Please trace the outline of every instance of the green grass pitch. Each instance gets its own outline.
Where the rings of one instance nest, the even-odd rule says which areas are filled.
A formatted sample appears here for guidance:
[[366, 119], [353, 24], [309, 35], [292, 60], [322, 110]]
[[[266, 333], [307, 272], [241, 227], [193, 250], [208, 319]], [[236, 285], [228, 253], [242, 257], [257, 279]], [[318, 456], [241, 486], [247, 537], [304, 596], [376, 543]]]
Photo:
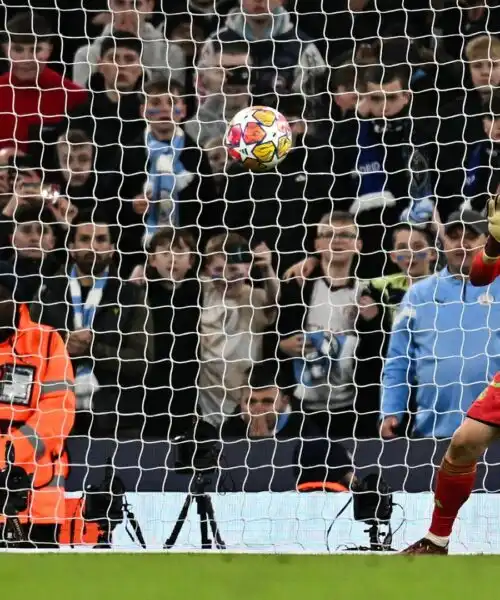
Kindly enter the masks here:
[[311, 556], [307, 555], [153, 554], [138, 555], [112, 554], [2, 554], [0, 558], [0, 584], [3, 598], [7, 600], [217, 600], [358, 600], [423, 600], [480, 600], [500, 597], [500, 556], [417, 557], [412, 559], [401, 556], [353, 555]]

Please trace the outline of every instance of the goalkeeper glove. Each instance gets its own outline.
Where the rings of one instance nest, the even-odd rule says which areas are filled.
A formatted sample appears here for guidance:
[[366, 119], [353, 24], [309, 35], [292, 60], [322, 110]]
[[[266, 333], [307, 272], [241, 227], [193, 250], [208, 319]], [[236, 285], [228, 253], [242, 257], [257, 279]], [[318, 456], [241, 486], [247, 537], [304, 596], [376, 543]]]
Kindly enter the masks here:
[[500, 195], [497, 195], [489, 200], [488, 205], [488, 229], [490, 236], [500, 243]]

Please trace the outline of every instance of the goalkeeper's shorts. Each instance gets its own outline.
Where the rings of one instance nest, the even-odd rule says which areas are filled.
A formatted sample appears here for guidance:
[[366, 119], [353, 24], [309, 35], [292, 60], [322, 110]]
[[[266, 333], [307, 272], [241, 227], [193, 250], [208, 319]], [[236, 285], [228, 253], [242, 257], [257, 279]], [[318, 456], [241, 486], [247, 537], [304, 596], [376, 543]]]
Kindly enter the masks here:
[[497, 373], [491, 383], [478, 397], [471, 406], [466, 415], [470, 418], [496, 427], [500, 427], [500, 373]]

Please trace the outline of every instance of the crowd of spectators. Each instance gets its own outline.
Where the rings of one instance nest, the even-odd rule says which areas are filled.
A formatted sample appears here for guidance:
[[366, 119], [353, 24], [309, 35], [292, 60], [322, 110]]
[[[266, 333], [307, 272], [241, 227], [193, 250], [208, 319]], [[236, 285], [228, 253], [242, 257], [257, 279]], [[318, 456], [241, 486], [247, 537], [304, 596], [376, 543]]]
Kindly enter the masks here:
[[[62, 333], [75, 368], [78, 411], [73, 435], [170, 438], [187, 431], [202, 417], [222, 437], [371, 437], [404, 435], [450, 437], [476, 396], [500, 366], [500, 284], [474, 289], [466, 279], [473, 254], [486, 238], [484, 212], [488, 196], [497, 190], [500, 130], [500, 8], [485, 0], [410, 0], [382, 3], [371, 0], [192, 0], [111, 0], [84, 11], [61, 1], [51, 5], [33, 0], [30, 8], [4, 8], [0, 86], [0, 258], [10, 261], [18, 279], [16, 299], [29, 304], [32, 317]], [[222, 139], [229, 119], [251, 103], [277, 107], [291, 123], [295, 147], [274, 171], [257, 175], [243, 169], [226, 154]]]

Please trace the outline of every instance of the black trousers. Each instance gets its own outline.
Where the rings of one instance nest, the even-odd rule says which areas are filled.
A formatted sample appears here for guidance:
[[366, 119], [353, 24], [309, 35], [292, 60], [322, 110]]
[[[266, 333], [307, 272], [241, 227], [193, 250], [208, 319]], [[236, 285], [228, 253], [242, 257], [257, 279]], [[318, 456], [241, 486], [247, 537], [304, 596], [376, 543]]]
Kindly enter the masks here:
[[20, 542], [11, 539], [8, 527], [4, 524], [0, 524], [0, 548], [53, 549], [59, 547], [58, 539], [60, 526], [52, 524], [30, 524], [22, 525], [24, 536], [26, 541]]

